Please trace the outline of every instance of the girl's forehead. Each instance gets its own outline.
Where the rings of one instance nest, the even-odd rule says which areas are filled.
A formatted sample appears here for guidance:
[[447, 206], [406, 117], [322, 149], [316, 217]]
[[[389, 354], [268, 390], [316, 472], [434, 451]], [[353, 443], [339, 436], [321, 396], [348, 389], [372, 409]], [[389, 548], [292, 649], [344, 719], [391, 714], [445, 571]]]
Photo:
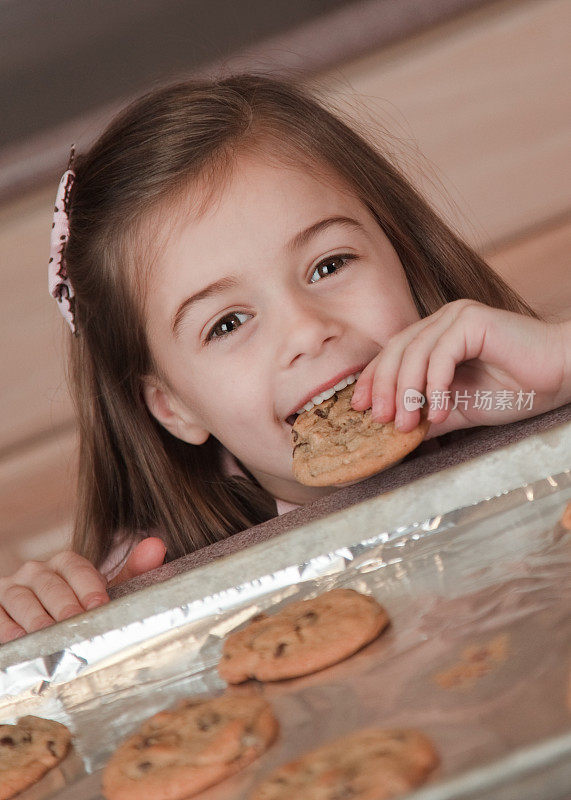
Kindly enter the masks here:
[[[204, 221], [206, 229], [217, 220], [224, 224], [234, 220], [238, 226], [245, 219], [254, 223], [264, 220], [278, 227], [287, 225], [288, 220], [328, 208], [341, 210], [342, 206], [358, 209], [367, 214], [368, 210], [351, 187], [330, 166], [305, 159], [297, 164], [269, 153], [248, 152], [237, 156], [221, 170], [210, 170], [189, 182], [180, 193], [165, 220], [172, 234], [181, 234], [191, 228], [198, 229]], [[278, 211], [283, 216], [276, 218]]]

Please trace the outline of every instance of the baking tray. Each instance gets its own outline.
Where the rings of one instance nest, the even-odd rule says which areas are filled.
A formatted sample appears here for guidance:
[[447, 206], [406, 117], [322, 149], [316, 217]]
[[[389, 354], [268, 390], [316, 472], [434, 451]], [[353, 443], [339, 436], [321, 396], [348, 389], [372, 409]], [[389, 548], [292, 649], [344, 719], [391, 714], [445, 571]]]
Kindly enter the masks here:
[[381, 637], [347, 661], [311, 676], [267, 685], [253, 682], [229, 689], [235, 693], [261, 693], [272, 703], [281, 725], [280, 738], [266, 754], [240, 774], [199, 795], [204, 800], [242, 800], [271, 769], [328, 740], [368, 725], [418, 727], [433, 737], [443, 762], [429, 783], [413, 795], [416, 799], [475, 798], [562, 800], [571, 796], [571, 704], [569, 681], [571, 666], [571, 536], [558, 522], [571, 493], [571, 424], [567, 424], [337, 513], [218, 562], [144, 590], [0, 648], [0, 719], [8, 723], [29, 712], [61, 721], [70, 727], [75, 743], [73, 755], [21, 799], [100, 800], [101, 769], [118, 743], [146, 717], [182, 697], [218, 694], [226, 687], [215, 671], [224, 636], [258, 612], [341, 585], [374, 594], [390, 613], [391, 627]]

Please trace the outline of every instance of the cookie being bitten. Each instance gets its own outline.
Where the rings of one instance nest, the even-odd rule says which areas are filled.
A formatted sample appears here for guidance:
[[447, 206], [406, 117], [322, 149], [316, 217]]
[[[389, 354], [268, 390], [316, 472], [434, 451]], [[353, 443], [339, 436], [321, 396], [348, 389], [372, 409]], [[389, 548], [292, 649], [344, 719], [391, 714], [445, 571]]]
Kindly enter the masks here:
[[340, 588], [325, 592], [315, 598], [290, 603], [273, 615], [258, 614], [251, 620], [247, 627], [228, 636], [224, 643], [222, 659], [218, 666], [219, 675], [229, 683], [235, 684], [254, 678], [264, 682], [297, 677], [315, 672], [345, 659], [377, 637], [390, 621], [386, 611], [374, 598], [351, 589]]
[[311, 486], [327, 486], [361, 480], [396, 463], [420, 444], [427, 434], [430, 424], [426, 418], [426, 406], [421, 411], [420, 424], [410, 432], [402, 432], [395, 429], [394, 422], [384, 423], [372, 421], [371, 410], [357, 411], [350, 407], [355, 385], [350, 384], [316, 406], [298, 416], [292, 427], [293, 459], [293, 475], [299, 483]]
[[249, 800], [288, 800], [296, 798], [307, 800], [384, 800], [408, 793], [423, 782], [438, 764], [439, 758], [430, 740], [421, 732], [409, 729], [365, 729], [331, 742], [276, 770], [258, 786]]

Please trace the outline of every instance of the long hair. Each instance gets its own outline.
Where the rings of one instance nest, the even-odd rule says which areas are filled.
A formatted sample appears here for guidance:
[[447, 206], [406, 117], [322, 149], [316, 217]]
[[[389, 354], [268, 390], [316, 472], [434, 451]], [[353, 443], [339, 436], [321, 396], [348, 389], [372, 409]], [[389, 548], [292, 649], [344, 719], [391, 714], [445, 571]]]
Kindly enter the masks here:
[[254, 480], [225, 476], [221, 467], [219, 442], [211, 436], [203, 445], [189, 445], [168, 434], [150, 414], [142, 397], [141, 377], [154, 371], [145, 331], [142, 275], [151, 255], [138, 244], [143, 240], [142, 220], [152, 219], [152, 212], [170, 203], [193, 181], [202, 181], [212, 193], [241, 149], [269, 144], [287, 161], [332, 170], [372, 213], [400, 257], [420, 317], [428, 316], [449, 301], [470, 297], [492, 306], [535, 316], [534, 312], [446, 225], [392, 163], [307, 91], [274, 78], [245, 74], [209, 81], [186, 81], [153, 90], [129, 106], [108, 127], [88, 152], [76, 158], [66, 262], [76, 299], [75, 314], [79, 335], [71, 338], [71, 385], [79, 422], [80, 452], [74, 549], [100, 565], [119, 535], [132, 539], [139, 530], [159, 529], [167, 545], [167, 558], [172, 559], [276, 515], [275, 499]]

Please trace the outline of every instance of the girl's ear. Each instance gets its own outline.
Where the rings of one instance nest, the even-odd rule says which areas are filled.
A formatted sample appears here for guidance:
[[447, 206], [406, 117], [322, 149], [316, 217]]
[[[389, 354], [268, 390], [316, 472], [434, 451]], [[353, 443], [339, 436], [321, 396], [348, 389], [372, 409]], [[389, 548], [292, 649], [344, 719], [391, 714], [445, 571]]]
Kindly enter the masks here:
[[205, 443], [210, 434], [190, 412], [180, 404], [168, 389], [154, 376], [144, 376], [142, 380], [142, 391], [145, 404], [150, 412], [164, 428], [176, 437], [190, 444], [199, 445]]

